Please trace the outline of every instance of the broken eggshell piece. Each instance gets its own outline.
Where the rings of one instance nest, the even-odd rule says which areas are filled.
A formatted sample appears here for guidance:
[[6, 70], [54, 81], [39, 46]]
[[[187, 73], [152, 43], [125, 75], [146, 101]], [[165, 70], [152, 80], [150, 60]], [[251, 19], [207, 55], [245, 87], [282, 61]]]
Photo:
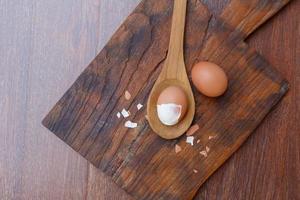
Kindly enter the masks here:
[[130, 121], [126, 121], [124, 125], [125, 127], [130, 128], [136, 128], [137, 127], [137, 123], [132, 122]]

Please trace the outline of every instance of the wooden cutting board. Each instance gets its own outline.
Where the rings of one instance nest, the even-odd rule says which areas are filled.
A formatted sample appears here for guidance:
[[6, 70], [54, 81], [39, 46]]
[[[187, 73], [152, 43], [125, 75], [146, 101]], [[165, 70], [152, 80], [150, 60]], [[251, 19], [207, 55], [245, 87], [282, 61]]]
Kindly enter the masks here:
[[[284, 6], [290, 0], [255, 0], [251, 1], [239, 0], [231, 0], [220, 17], [216, 18], [197, 0], [189, 0], [185, 39], [185, 59], [188, 72], [197, 61], [208, 60], [221, 66], [227, 73], [230, 81], [229, 88], [225, 95], [219, 98], [210, 98], [200, 95], [193, 87], [196, 103], [196, 115], [193, 124], [198, 124], [200, 128], [195, 134], [195, 146], [185, 143], [186, 135], [174, 140], [165, 140], [157, 136], [150, 128], [145, 117], [146, 112], [145, 105], [139, 112], [135, 106], [139, 103], [146, 105], [147, 98], [165, 60], [168, 46], [173, 5], [173, 0], [143, 0], [117, 31], [99, 54], [85, 70], [45, 118], [42, 123], [76, 151], [109, 176], [121, 187], [137, 199], [168, 199], [173, 200], [192, 199], [203, 182], [236, 151], [258, 125], [275, 104], [281, 99], [288, 89], [288, 83], [259, 55], [244, 43], [244, 39], [263, 23]], [[118, 119], [116, 114], [124, 108], [132, 112], [128, 119]], [[124, 122], [129, 119], [138, 123], [138, 127], [134, 129], [124, 128]], [[130, 92], [132, 97], [129, 101], [123, 97], [126, 90]], [[180, 153], [175, 153], [175, 143], [183, 149]], [[199, 152], [209, 149], [206, 157]]]

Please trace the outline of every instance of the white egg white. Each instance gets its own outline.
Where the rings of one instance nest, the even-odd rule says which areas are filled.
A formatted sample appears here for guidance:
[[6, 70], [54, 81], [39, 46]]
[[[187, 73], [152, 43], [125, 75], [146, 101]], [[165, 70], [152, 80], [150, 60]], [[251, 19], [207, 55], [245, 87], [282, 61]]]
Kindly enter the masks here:
[[165, 104], [157, 105], [157, 111], [159, 120], [165, 125], [170, 126], [177, 124], [181, 116], [182, 106], [180, 105], [175, 104], [171, 103], [169, 103]]

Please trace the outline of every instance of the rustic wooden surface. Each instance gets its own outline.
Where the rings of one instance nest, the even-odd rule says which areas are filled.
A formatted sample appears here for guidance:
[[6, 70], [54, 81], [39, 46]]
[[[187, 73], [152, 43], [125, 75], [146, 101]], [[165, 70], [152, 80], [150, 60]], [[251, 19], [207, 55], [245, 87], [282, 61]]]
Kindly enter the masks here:
[[[289, 0], [265, 1], [258, 0], [248, 2], [237, 0], [232, 0], [225, 8], [221, 15], [221, 19], [216, 18], [197, 0], [189, 1], [187, 7], [186, 26], [184, 48], [186, 69], [190, 71], [194, 63], [200, 60], [207, 60], [222, 66], [229, 78], [230, 82], [226, 94], [219, 98], [208, 98], [194, 91], [196, 110], [194, 121], [201, 127], [194, 135], [196, 139], [201, 139], [200, 143], [191, 148], [185, 142], [185, 137], [181, 137], [176, 140], [163, 140], [154, 133], [147, 123], [145, 109], [137, 112], [135, 106], [139, 103], [146, 104], [148, 96], [162, 66], [168, 64], [168, 56], [166, 59], [170, 38], [170, 29], [172, 18], [173, 0], [144, 0], [124, 22], [97, 56], [79, 77], [42, 122], [46, 127], [89, 161], [108, 175], [121, 187], [136, 199], [170, 199], [177, 200], [193, 198], [197, 191], [204, 181], [234, 153], [258, 125], [269, 111], [287, 91], [287, 82], [260, 56], [243, 42], [244, 38], [285, 5]], [[132, 113], [131, 121], [138, 122], [138, 128], [132, 131], [124, 127], [125, 120], [117, 120], [116, 113], [124, 108], [129, 109]], [[175, 154], [174, 150], [175, 142], [184, 148], [180, 154]], [[210, 148], [207, 158], [199, 154], [205, 146]], [[128, 101], [124, 98], [125, 90], [130, 90], [132, 98]], [[210, 141], [206, 138], [213, 134], [217, 139]], [[148, 112], [150, 121], [154, 115]]]
[[[133, 1], [111, 1], [102, 1], [77, 2], [71, 1], [54, 1], [43, 3], [36, 1], [1, 1], [0, 14], [1, 19], [0, 24], [0, 50], [1, 60], [0, 109], [2, 114], [0, 118], [1, 133], [0, 148], [0, 199], [130, 199], [126, 195], [101, 173], [72, 151], [40, 125], [40, 120], [70, 85], [77, 76], [101, 48], [118, 25], [137, 3]], [[250, 37], [250, 46], [257, 48], [291, 83], [290, 92], [245, 144], [229, 161], [208, 180], [200, 190], [197, 199], [265, 199], [299, 199], [299, 152], [299, 124], [297, 123], [299, 106], [299, 60], [299, 41], [297, 37], [299, 33], [299, 1], [295, 0], [270, 22]], [[208, 3], [214, 12], [219, 12], [226, 2], [218, 2], [209, 1]], [[62, 87], [57, 87], [58, 82]]]

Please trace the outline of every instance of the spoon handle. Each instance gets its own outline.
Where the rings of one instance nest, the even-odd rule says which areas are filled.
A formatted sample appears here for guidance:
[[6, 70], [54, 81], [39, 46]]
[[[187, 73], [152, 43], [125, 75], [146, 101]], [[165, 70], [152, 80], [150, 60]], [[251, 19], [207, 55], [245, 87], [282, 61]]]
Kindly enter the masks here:
[[187, 0], [174, 0], [174, 4], [172, 22], [171, 32], [170, 39], [168, 55], [167, 59], [169, 60], [178, 61], [182, 61], [184, 60], [183, 53], [183, 42], [184, 38], [185, 22], [186, 12]]

